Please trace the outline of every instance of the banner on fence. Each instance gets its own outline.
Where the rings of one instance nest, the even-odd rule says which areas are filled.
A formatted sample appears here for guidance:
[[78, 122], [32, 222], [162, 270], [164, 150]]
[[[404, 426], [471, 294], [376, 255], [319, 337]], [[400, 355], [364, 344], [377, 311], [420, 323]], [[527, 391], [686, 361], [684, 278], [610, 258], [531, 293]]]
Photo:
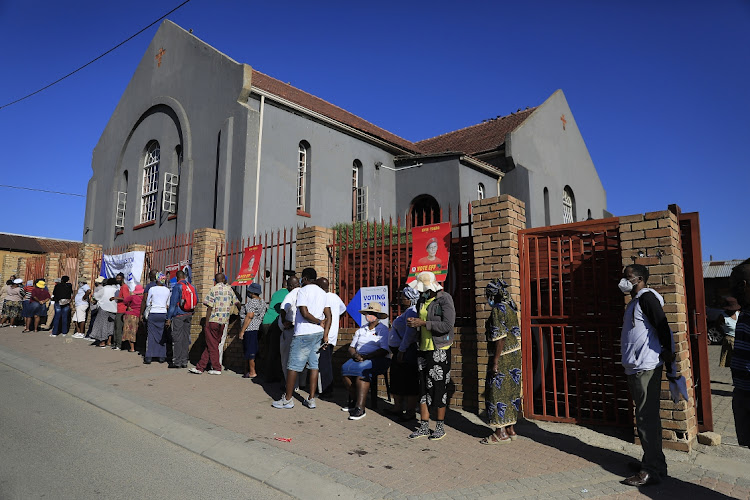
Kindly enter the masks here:
[[101, 266], [100, 275], [106, 278], [113, 278], [119, 273], [123, 273], [125, 277], [125, 282], [132, 292], [136, 285], [140, 283], [144, 268], [145, 258], [145, 251], [134, 251], [113, 255], [103, 255]]
[[[363, 315], [358, 312], [363, 309], [372, 302], [376, 302], [381, 305], [382, 311], [389, 312], [389, 306], [388, 286], [378, 286], [376, 287], [363, 287], [359, 289], [347, 306], [347, 311], [357, 324], [359, 326], [368, 324]], [[387, 326], [389, 325], [389, 319], [387, 318], [380, 321]]]
[[408, 281], [413, 281], [420, 272], [427, 271], [434, 273], [438, 282], [444, 281], [447, 277], [450, 244], [451, 222], [442, 223], [416, 227], [412, 229], [412, 258]]
[[232, 286], [245, 285], [252, 283], [257, 275], [260, 263], [263, 246], [262, 244], [244, 248], [242, 262], [240, 270], [235, 281], [231, 283]]
[[189, 260], [183, 260], [176, 264], [171, 264], [166, 266], [164, 271], [167, 276], [168, 284], [170, 291], [174, 285], [177, 281], [176, 275], [177, 271], [182, 270], [186, 276], [186, 280], [190, 283], [192, 282], [191, 261]]

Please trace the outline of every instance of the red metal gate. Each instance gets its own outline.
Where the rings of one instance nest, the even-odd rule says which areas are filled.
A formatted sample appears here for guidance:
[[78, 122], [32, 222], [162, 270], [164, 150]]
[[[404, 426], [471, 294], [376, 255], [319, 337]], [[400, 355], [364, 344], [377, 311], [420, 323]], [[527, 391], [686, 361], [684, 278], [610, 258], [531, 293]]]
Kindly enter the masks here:
[[27, 281], [45, 278], [46, 266], [46, 255], [40, 255], [36, 256], [27, 258], [26, 264], [25, 277], [25, 281]]
[[525, 415], [530, 418], [575, 423], [591, 423], [628, 426], [632, 425], [631, 406], [626, 379], [620, 365], [620, 334], [624, 299], [616, 286], [621, 277], [622, 263], [617, 218], [598, 220], [519, 231], [521, 247], [522, 338], [525, 404]]
[[686, 304], [692, 379], [695, 387], [696, 409], [697, 422], [700, 432], [713, 431], [710, 379], [708, 360], [708, 342], [703, 275], [702, 270], [702, 256], [700, 240], [700, 234], [699, 213], [680, 214], [677, 208], [681, 235]]

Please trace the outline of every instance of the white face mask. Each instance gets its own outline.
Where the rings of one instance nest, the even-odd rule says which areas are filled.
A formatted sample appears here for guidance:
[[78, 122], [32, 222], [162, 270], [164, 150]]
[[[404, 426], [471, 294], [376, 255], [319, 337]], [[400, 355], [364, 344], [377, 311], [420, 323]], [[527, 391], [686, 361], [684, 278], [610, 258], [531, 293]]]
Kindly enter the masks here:
[[625, 278], [622, 278], [619, 283], [618, 286], [621, 291], [625, 294], [633, 292], [632, 291], [634, 286], [632, 282]]

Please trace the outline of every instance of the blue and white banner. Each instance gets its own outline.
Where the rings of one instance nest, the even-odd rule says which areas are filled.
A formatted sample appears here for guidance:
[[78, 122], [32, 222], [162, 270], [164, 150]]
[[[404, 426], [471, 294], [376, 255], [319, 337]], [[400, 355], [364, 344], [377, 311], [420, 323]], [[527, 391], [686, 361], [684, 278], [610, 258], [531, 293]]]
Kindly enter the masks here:
[[136, 285], [140, 283], [144, 268], [145, 260], [145, 251], [133, 251], [115, 255], [103, 255], [102, 259], [100, 275], [106, 278], [113, 278], [119, 273], [123, 273], [125, 277], [125, 282], [132, 292]]
[[[389, 312], [388, 293], [388, 286], [379, 286], [377, 287], [362, 287], [355, 295], [347, 306], [347, 311], [350, 315], [360, 327], [367, 323], [363, 315], [358, 312], [365, 308], [369, 303], [375, 302], [379, 304], [384, 312]], [[379, 321], [387, 326], [389, 325], [389, 318]]]

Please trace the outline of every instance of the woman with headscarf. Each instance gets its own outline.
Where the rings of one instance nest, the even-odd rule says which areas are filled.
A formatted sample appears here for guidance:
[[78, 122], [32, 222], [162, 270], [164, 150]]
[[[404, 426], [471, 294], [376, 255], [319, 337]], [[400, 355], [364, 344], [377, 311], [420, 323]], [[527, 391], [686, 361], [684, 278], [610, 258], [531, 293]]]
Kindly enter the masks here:
[[[414, 411], [417, 403], [417, 396], [419, 392], [419, 377], [417, 369], [417, 347], [414, 330], [406, 325], [408, 318], [419, 317], [415, 307], [420, 295], [416, 290], [407, 285], [402, 288], [399, 297], [400, 305], [405, 308], [404, 312], [392, 322], [390, 331], [389, 344], [394, 360], [391, 365], [390, 372], [390, 391], [394, 400], [394, 407], [393, 414], [398, 416], [401, 421], [408, 421], [414, 419], [415, 415]], [[410, 340], [405, 342], [407, 335]]]
[[[454, 336], [455, 308], [452, 298], [437, 282], [433, 272], [421, 272], [409, 285], [421, 294], [415, 307], [420, 316], [407, 319], [407, 326], [416, 329], [418, 341], [417, 363], [420, 382], [420, 426], [407, 438], [412, 439], [426, 437], [430, 440], [439, 440], [445, 436], [444, 421], [448, 401], [447, 386], [450, 381], [451, 357], [451, 348]], [[429, 429], [430, 407], [435, 410], [436, 426], [434, 432]]]
[[144, 357], [144, 364], [150, 364], [153, 358], [157, 358], [160, 363], [166, 362], [166, 340], [164, 334], [164, 329], [169, 305], [170, 295], [170, 290], [166, 286], [166, 276], [160, 272], [156, 276], [156, 281], [155, 285], [151, 287], [146, 298], [148, 311], [147, 326], [147, 340], [146, 351]]
[[51, 298], [50, 292], [46, 288], [46, 282], [42, 279], [37, 279], [34, 287], [31, 292], [31, 296], [30, 305], [33, 316], [33, 331], [39, 331], [39, 324], [41, 316], [46, 316], [47, 307]]
[[123, 318], [123, 342], [128, 341], [129, 352], [135, 352], [136, 339], [141, 317], [140, 313], [141, 309], [141, 304], [144, 297], [144, 290], [142, 285], [137, 284], [133, 292], [123, 299], [126, 309]]
[[94, 341], [93, 345], [105, 349], [114, 333], [114, 324], [117, 308], [117, 304], [113, 299], [119, 288], [115, 279], [111, 278], [104, 282], [103, 286], [94, 292], [94, 298], [100, 309], [96, 317], [90, 336]]
[[517, 438], [514, 426], [521, 411], [521, 377], [522, 371], [521, 334], [517, 314], [517, 307], [508, 290], [506, 282], [501, 279], [495, 279], [488, 284], [485, 291], [488, 303], [492, 308], [487, 324], [488, 352], [492, 354], [486, 377], [485, 399], [488, 421], [494, 432], [479, 442], [485, 445], [495, 445], [509, 442]]

